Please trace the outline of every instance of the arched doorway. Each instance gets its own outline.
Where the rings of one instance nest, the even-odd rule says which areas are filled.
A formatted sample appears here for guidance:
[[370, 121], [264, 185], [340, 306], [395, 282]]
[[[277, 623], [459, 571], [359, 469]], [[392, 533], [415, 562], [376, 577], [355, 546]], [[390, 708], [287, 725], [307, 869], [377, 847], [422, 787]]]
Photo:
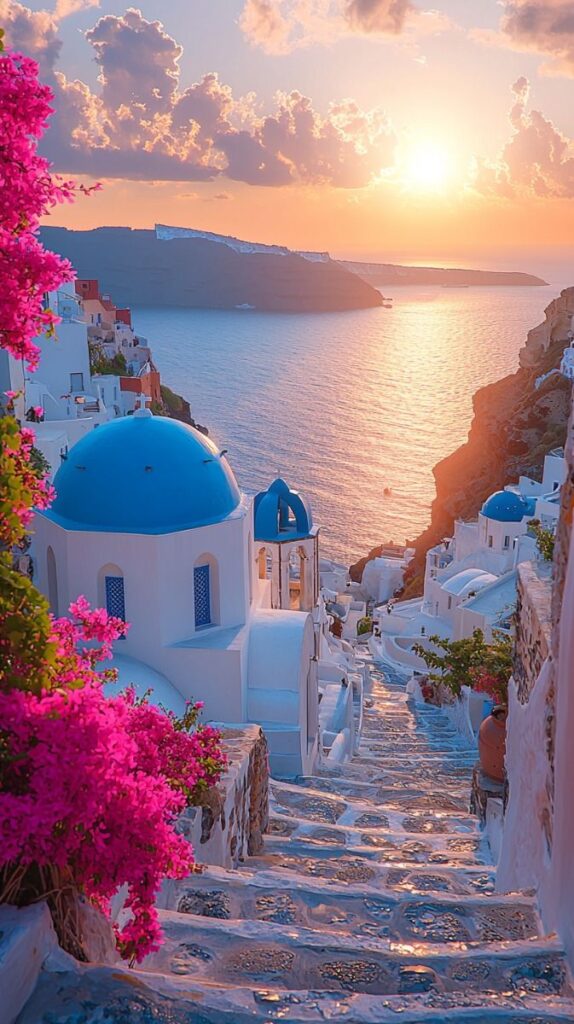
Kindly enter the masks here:
[[47, 572], [48, 594], [50, 609], [53, 615], [57, 617], [59, 613], [58, 583], [56, 562], [54, 552], [51, 546], [48, 546], [46, 558], [47, 560]]

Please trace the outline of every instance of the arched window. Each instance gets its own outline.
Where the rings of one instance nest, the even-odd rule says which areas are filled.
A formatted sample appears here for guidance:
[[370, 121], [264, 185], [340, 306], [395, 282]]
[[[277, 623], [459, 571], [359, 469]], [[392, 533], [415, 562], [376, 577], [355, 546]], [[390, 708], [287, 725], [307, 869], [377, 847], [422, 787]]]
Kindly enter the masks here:
[[195, 618], [195, 627], [198, 628], [211, 624], [211, 591], [210, 568], [209, 564], [194, 566], [194, 596]]
[[123, 571], [116, 564], [108, 564], [99, 571], [98, 588], [99, 603], [103, 605], [110, 616], [126, 621], [125, 584]]
[[267, 550], [265, 547], [260, 547], [258, 554], [258, 578], [263, 580], [268, 578], [270, 574], [269, 570]]
[[219, 623], [219, 576], [217, 560], [211, 554], [204, 554], [197, 559], [194, 566], [193, 575], [194, 599], [194, 616], [195, 628], [199, 629]]
[[300, 545], [291, 549], [289, 556], [289, 597], [291, 610], [302, 610], [307, 602], [305, 601], [308, 568], [307, 563], [308, 557], [304, 547]]
[[125, 598], [124, 581], [123, 576], [114, 576], [106, 575], [105, 582], [106, 609], [109, 615], [113, 617], [118, 618], [125, 622]]
[[59, 612], [58, 591], [58, 586], [56, 562], [52, 547], [48, 545], [47, 552], [47, 572], [48, 596], [51, 610], [54, 616], [58, 616]]
[[253, 545], [251, 533], [249, 531], [248, 538], [248, 572], [249, 594], [249, 600], [251, 603], [253, 596]]

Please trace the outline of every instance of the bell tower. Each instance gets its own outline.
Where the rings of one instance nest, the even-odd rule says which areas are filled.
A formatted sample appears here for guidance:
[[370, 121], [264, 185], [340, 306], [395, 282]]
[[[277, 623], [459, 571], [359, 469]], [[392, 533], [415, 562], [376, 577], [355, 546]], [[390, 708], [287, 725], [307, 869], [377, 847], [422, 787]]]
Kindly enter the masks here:
[[271, 606], [278, 609], [310, 611], [315, 607], [319, 596], [319, 528], [313, 526], [311, 509], [307, 501], [296, 491], [291, 490], [282, 478], [277, 478], [266, 491], [256, 494], [254, 505], [254, 545], [259, 578], [271, 580]]

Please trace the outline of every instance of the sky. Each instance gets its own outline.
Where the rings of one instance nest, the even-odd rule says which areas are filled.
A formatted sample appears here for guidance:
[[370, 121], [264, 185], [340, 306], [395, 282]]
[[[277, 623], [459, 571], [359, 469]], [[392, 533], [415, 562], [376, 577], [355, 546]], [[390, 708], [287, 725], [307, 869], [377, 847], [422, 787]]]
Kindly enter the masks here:
[[510, 266], [527, 270], [570, 257], [574, 227], [574, 0], [434, 0], [434, 7], [417, 0], [144, 0], [133, 8], [114, 0], [52, 0], [47, 5], [0, 0], [0, 19], [9, 45], [38, 59], [43, 80], [53, 86], [55, 114], [42, 146], [57, 172], [104, 185], [101, 191], [55, 212], [53, 222], [80, 229], [105, 224], [151, 227], [156, 222], [187, 226], [295, 248], [327, 250], [337, 257]]

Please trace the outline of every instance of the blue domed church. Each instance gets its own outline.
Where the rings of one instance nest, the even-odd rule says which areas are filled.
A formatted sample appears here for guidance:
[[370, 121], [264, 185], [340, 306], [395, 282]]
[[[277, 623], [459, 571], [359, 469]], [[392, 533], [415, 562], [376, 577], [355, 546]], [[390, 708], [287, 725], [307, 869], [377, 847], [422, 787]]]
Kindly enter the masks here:
[[[205, 720], [261, 723], [270, 744], [272, 772], [287, 776], [311, 771], [317, 752], [317, 665], [312, 614], [317, 585], [317, 535], [308, 505], [280, 480], [256, 500], [255, 505], [242, 494], [224, 454], [205, 436], [186, 424], [142, 410], [94, 429], [72, 448], [55, 477], [56, 498], [51, 508], [35, 516], [35, 545], [38, 586], [48, 596], [53, 613], [61, 616], [78, 594], [130, 624], [125, 637], [115, 643], [114, 660], [121, 686], [132, 683], [142, 693], [151, 687], [153, 699], [180, 712], [188, 699], [205, 701]], [[267, 561], [286, 539], [301, 561], [298, 603], [285, 585], [278, 591]]]

